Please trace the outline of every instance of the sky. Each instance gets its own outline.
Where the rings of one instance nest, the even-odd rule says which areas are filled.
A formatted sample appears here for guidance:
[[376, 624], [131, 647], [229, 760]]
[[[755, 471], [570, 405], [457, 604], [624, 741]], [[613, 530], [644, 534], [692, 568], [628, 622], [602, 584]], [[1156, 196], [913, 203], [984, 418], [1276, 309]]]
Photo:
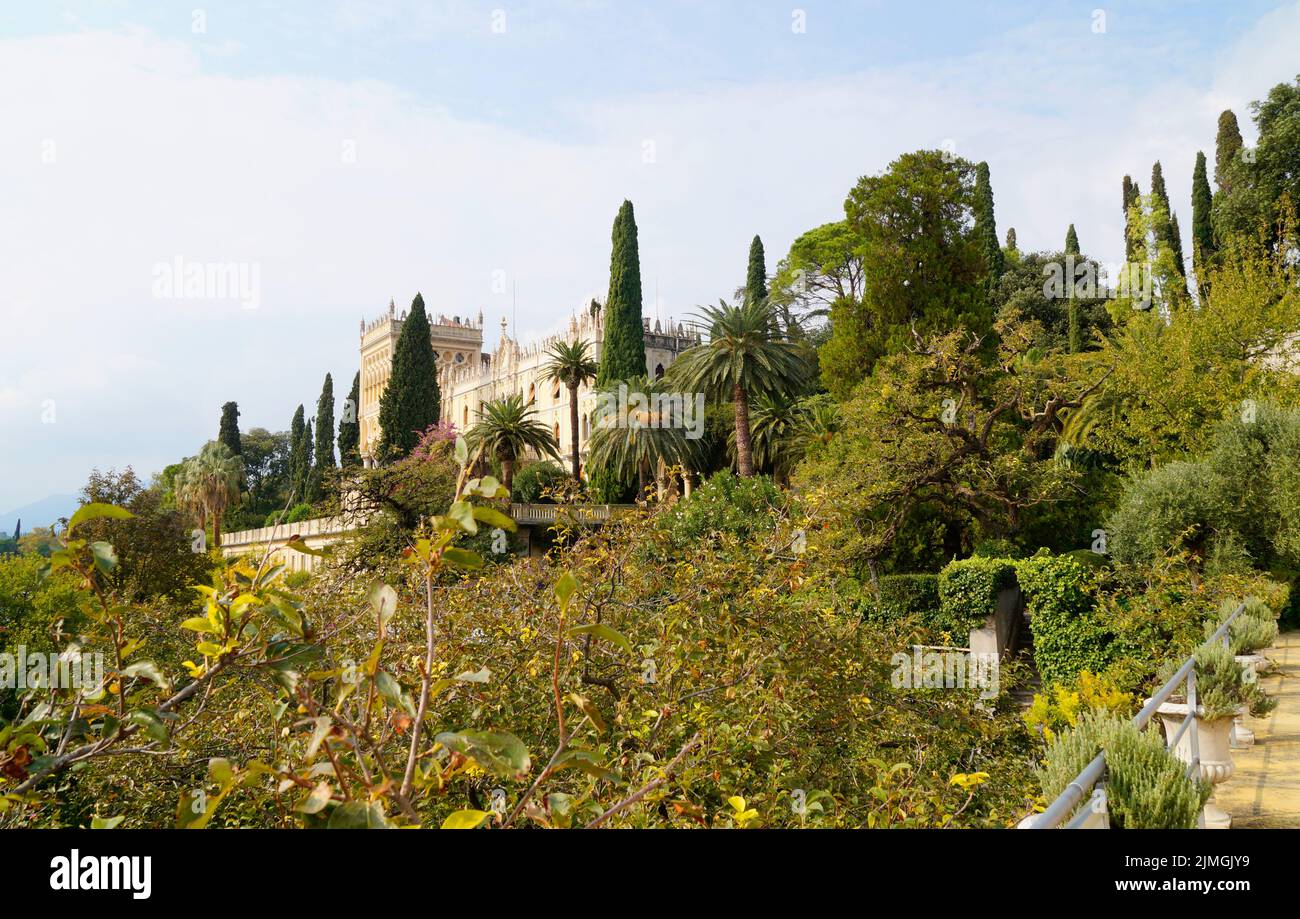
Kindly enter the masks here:
[[[238, 401], [242, 426], [285, 430], [298, 403], [311, 414], [327, 371], [341, 403], [358, 365], [358, 324], [421, 293], [433, 314], [485, 315], [490, 349], [505, 317], [523, 341], [555, 330], [607, 284], [611, 223], [624, 197], [637, 209], [646, 315], [685, 318], [743, 283], [749, 239], [761, 234], [771, 270], [800, 232], [840, 217], [848, 189], [907, 150], [943, 148], [990, 165], [999, 233], [1015, 226], [1021, 250], [1059, 249], [1072, 221], [1085, 252], [1105, 263], [1122, 257], [1121, 177], [1128, 172], [1147, 190], [1152, 162], [1160, 158], [1182, 227], [1190, 226], [1190, 177], [1197, 149], [1212, 154], [1218, 112], [1233, 107], [1250, 143], [1249, 103], [1300, 72], [1300, 3], [1261, 2], [842, 2], [399, 2], [136, 2], [0, 3], [0, 510], [80, 489], [92, 467], [155, 473], [215, 437], [222, 402]], [[180, 269], [212, 274], [198, 289], [169, 283]], [[221, 285], [220, 267], [233, 266], [234, 287]]]

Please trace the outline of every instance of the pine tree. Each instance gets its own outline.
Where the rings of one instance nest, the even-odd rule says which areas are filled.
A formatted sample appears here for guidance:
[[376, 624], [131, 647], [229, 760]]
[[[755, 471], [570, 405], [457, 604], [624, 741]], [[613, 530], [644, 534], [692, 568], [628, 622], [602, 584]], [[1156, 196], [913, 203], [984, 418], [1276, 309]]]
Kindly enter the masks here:
[[1139, 203], [1140, 195], [1140, 187], [1126, 174], [1123, 179], [1123, 208], [1125, 219], [1125, 261], [1131, 264], [1137, 261], [1138, 243], [1134, 238], [1131, 211], [1134, 206]]
[[632, 203], [625, 199], [613, 224], [609, 292], [604, 308], [604, 336], [596, 387], [601, 388], [614, 381], [646, 376], [644, 333], [637, 230]]
[[440, 402], [436, 362], [430, 336], [430, 327], [421, 293], [417, 293], [403, 325], [396, 344], [388, 383], [380, 400], [379, 421], [381, 436], [379, 455], [385, 460], [404, 457], [415, 447], [422, 433], [440, 419]]
[[760, 237], [756, 234], [750, 244], [746, 286], [746, 298], [749, 302], [756, 303], [766, 300], [768, 293], [765, 260], [765, 251]]
[[289, 463], [290, 485], [292, 492], [292, 502], [296, 504], [306, 500], [306, 481], [309, 459], [306, 437], [305, 416], [304, 407], [300, 404], [294, 413], [290, 428], [290, 452]]
[[1222, 112], [1218, 120], [1218, 127], [1216, 139], [1216, 162], [1214, 176], [1216, 186], [1220, 194], [1231, 191], [1234, 169], [1244, 145], [1243, 140], [1235, 113], [1230, 109]]
[[1066, 261], [1070, 271], [1070, 277], [1067, 291], [1068, 351], [1073, 354], [1082, 351], [1082, 332], [1075, 286], [1079, 267], [1077, 260], [1081, 253], [1077, 234], [1074, 224], [1070, 223], [1067, 231], [1064, 250], [1067, 257]]
[[340, 466], [345, 470], [362, 464], [359, 452], [359, 423], [358, 419], [359, 403], [359, 372], [354, 375], [354, 380], [348, 397], [344, 404], [338, 427], [338, 443]]
[[991, 295], [996, 288], [1003, 269], [1003, 254], [997, 237], [994, 202], [988, 166], [987, 162], [979, 162], [976, 171], [975, 200], [973, 207], [975, 222], [975, 234], [979, 245], [984, 254], [987, 273], [986, 288]]
[[327, 372], [318, 401], [315, 429], [316, 435], [314, 454], [313, 501], [319, 501], [323, 496], [323, 490], [325, 470], [336, 468], [334, 449], [334, 403], [332, 375]]
[[1212, 207], [1212, 193], [1208, 182], [1206, 157], [1203, 152], [1198, 151], [1193, 176], [1192, 199], [1193, 216], [1192, 245], [1193, 267], [1202, 296], [1207, 292], [1208, 266], [1215, 253], [1214, 235], [1211, 217]]
[[231, 401], [223, 404], [219, 429], [218, 440], [227, 446], [234, 455], [242, 457], [242, 446], [238, 422], [239, 412], [237, 402]]

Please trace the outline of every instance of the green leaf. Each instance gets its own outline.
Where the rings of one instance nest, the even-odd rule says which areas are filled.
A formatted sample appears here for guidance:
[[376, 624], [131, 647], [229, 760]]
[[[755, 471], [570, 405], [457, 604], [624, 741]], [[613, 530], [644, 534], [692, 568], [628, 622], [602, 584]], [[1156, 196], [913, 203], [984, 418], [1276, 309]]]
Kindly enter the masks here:
[[465, 671], [455, 677], [455, 680], [463, 682], [481, 683], [485, 683], [489, 682], [491, 675], [491, 670], [485, 666], [476, 671]]
[[489, 499], [504, 498], [509, 497], [509, 492], [499, 480], [494, 477], [489, 475], [482, 478], [478, 485], [477, 491], [481, 496]]
[[125, 815], [105, 818], [97, 816], [92, 818], [91, 829], [99, 830], [100, 829], [114, 829], [125, 820]]
[[552, 771], [557, 771], [567, 768], [575, 768], [597, 778], [613, 782], [618, 781], [618, 776], [606, 767], [600, 758], [588, 750], [574, 748], [566, 751], [557, 760]]
[[200, 633], [215, 634], [220, 630], [206, 617], [193, 617], [183, 621], [180, 626], [181, 628], [195, 631]]
[[576, 693], [569, 693], [568, 697], [590, 721], [598, 733], [603, 734], [606, 729], [606, 725], [601, 714], [594, 704], [584, 697]]
[[170, 691], [171, 683], [156, 664], [150, 661], [140, 661], [125, 667], [122, 671], [123, 677], [141, 677], [149, 680], [165, 691]]
[[71, 532], [79, 525], [88, 521], [101, 518], [120, 519], [130, 519], [135, 516], [126, 509], [107, 503], [94, 502], [81, 506], [70, 519], [67, 528], [67, 532]]
[[602, 623], [589, 623], [567, 629], [567, 635], [581, 635], [588, 634], [600, 639], [610, 642], [629, 652], [633, 651], [631, 643], [623, 634]]
[[492, 814], [481, 810], [466, 809], [454, 812], [447, 817], [442, 824], [440, 828], [453, 830], [468, 829], [475, 829], [483, 825], [485, 821], [491, 818]]
[[447, 517], [455, 522], [466, 532], [472, 534], [477, 533], [477, 524], [474, 519], [473, 508], [469, 501], [459, 500], [452, 504], [447, 513]]
[[295, 536], [285, 543], [285, 547], [312, 556], [323, 557], [329, 553], [328, 547], [320, 549], [315, 549], [310, 547], [303, 541], [301, 537]]
[[454, 454], [457, 465], [462, 467], [467, 464], [469, 453], [469, 448], [466, 439], [462, 436], [457, 436], [454, 449]]
[[517, 530], [517, 524], [511, 517], [491, 507], [479, 506], [473, 506], [473, 515], [475, 519], [490, 526], [498, 527], [513, 532]]
[[522, 780], [527, 774], [531, 766], [531, 758], [523, 742], [512, 734], [466, 731], [462, 732], [445, 732], [437, 735], [435, 740], [447, 748], [472, 760], [482, 768], [498, 776]]
[[474, 551], [453, 547], [449, 547], [443, 550], [443, 559], [447, 562], [458, 567], [472, 570], [483, 567], [484, 563], [480, 555]]
[[105, 541], [97, 541], [90, 544], [95, 566], [104, 574], [110, 573], [118, 564], [118, 558], [112, 545]]
[[127, 722], [140, 726], [151, 739], [161, 742], [166, 742], [168, 738], [166, 725], [157, 711], [153, 709], [135, 709], [128, 712], [126, 716]]
[[320, 781], [307, 796], [294, 807], [295, 812], [307, 814], [316, 814], [325, 808], [332, 798], [332, 787], [328, 781]]
[[208, 774], [210, 779], [224, 790], [234, 782], [234, 771], [228, 759], [218, 757], [210, 759]]
[[364, 802], [355, 800], [340, 804], [333, 809], [326, 824], [326, 829], [383, 829], [390, 827], [380, 804], [376, 802], [368, 805]]
[[577, 579], [571, 571], [566, 571], [557, 581], [554, 588], [554, 592], [559, 602], [561, 610], [567, 609], [568, 604], [572, 596], [576, 592], [578, 585]]
[[373, 586], [368, 595], [368, 601], [378, 617], [381, 627], [385, 626], [395, 613], [398, 605], [398, 596], [395, 590], [387, 584], [381, 583]]
[[328, 716], [322, 715], [314, 719], [314, 728], [307, 748], [306, 757], [309, 761], [314, 759], [320, 747], [332, 730], [332, 721]]

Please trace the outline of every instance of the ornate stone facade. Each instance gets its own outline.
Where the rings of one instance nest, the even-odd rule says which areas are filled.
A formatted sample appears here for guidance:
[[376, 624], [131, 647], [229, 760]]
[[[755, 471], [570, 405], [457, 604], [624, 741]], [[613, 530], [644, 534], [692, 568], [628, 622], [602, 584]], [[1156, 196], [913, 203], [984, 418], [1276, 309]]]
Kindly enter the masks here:
[[[475, 422], [479, 408], [485, 402], [517, 393], [534, 405], [538, 419], [556, 435], [566, 467], [570, 461], [571, 441], [568, 387], [548, 381], [544, 370], [550, 348], [559, 341], [588, 340], [594, 357], [598, 362], [603, 340], [603, 314], [584, 310], [571, 318], [566, 332], [523, 345], [509, 336], [506, 319], [502, 318], [500, 337], [494, 352], [483, 352], [483, 318], [480, 310], [477, 320], [431, 315], [431, 340], [437, 356], [442, 418], [463, 433]], [[361, 453], [368, 466], [379, 443], [378, 404], [389, 378], [392, 355], [405, 315], [397, 316], [391, 300], [388, 314], [370, 323], [362, 322], [360, 346], [361, 374], [359, 419]], [[660, 376], [681, 352], [699, 342], [699, 336], [669, 319], [666, 329], [658, 322], [645, 321], [646, 361], [650, 375]], [[589, 383], [578, 390], [580, 459], [585, 457], [597, 399]]]

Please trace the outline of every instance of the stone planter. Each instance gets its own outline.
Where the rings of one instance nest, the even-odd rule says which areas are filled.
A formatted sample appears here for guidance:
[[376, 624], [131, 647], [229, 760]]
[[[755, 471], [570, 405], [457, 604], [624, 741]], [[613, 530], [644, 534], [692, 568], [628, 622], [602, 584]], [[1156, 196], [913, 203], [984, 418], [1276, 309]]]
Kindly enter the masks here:
[[[1201, 778], [1215, 785], [1220, 784], [1232, 776], [1234, 767], [1230, 751], [1230, 738], [1233, 721], [1231, 715], [1207, 721], [1198, 716], [1196, 724]], [[1156, 711], [1161, 719], [1167, 739], [1174, 737], [1189, 711], [1186, 703], [1164, 703]], [[1202, 814], [1203, 826], [1208, 829], [1226, 829], [1231, 827], [1231, 817], [1215, 805], [1212, 796], [1205, 806]], [[1192, 761], [1190, 727], [1180, 739], [1174, 751], [1178, 758], [1187, 763]]]
[[[1235, 661], [1242, 666], [1246, 682], [1256, 682], [1259, 674], [1265, 670], [1270, 662], [1263, 655], [1256, 653], [1244, 655], [1235, 655]], [[1252, 730], [1246, 727], [1244, 719], [1246, 713], [1243, 708], [1233, 720], [1232, 749], [1247, 749], [1254, 745], [1255, 737]]]

